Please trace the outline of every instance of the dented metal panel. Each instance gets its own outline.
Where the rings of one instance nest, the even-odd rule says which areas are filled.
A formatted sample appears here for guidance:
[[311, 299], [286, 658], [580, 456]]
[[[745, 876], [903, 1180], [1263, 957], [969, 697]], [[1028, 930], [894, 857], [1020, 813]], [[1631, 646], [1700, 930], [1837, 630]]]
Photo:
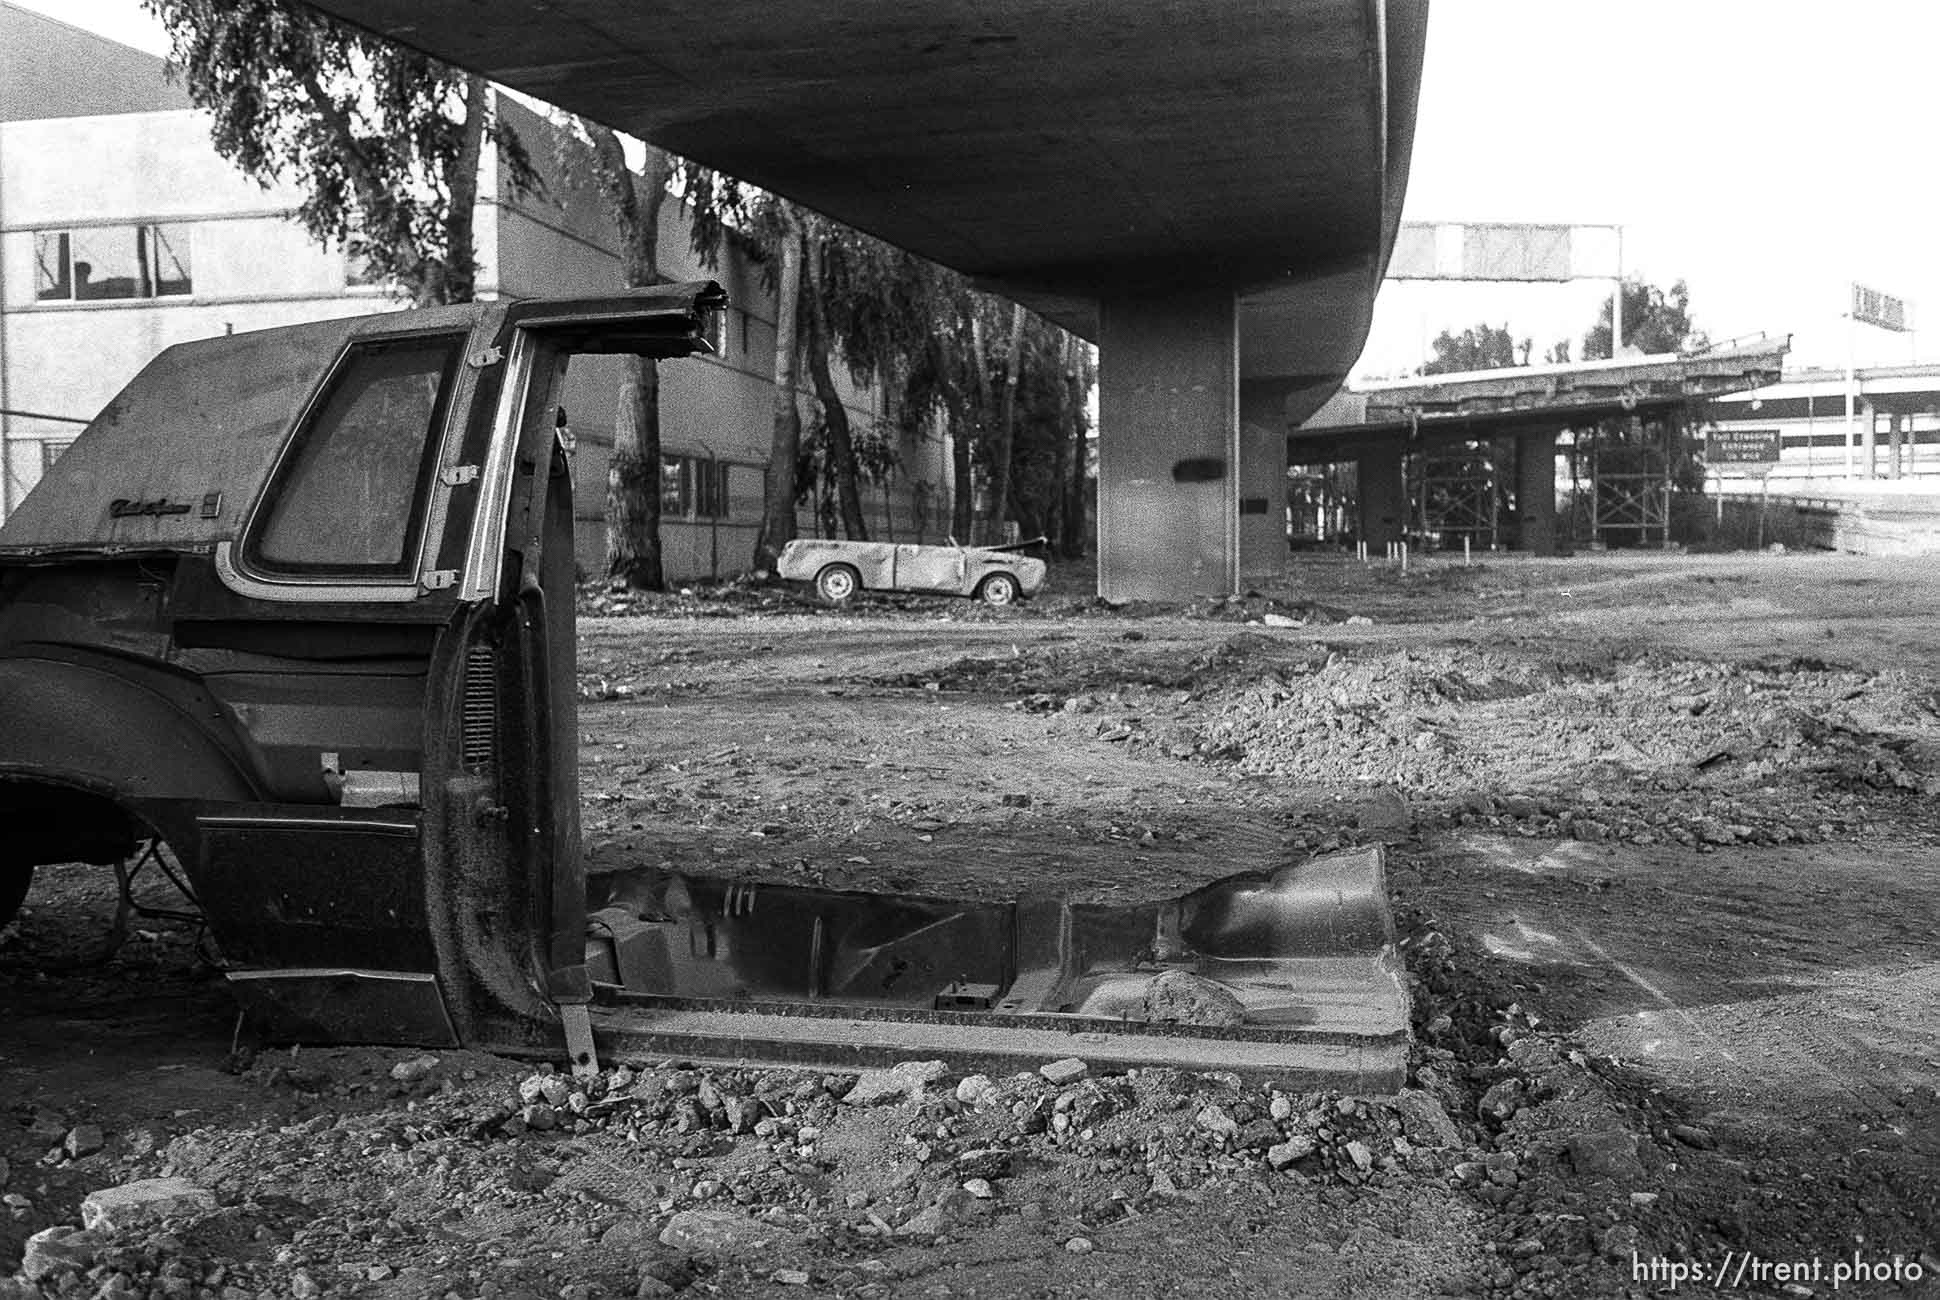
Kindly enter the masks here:
[[[1220, 881], [1174, 900], [1134, 905], [1083, 904], [1053, 898], [994, 903], [743, 883], [654, 872], [628, 873], [592, 881], [588, 963], [603, 990], [610, 1050], [651, 1050], [699, 1056], [764, 1055], [832, 1065], [875, 1064], [946, 1041], [950, 1057], [1028, 1065], [1053, 1047], [1123, 1064], [1181, 1064], [1327, 1082], [1366, 1090], [1398, 1088], [1407, 1042], [1407, 1007], [1387, 902], [1379, 846]], [[623, 1008], [647, 1017], [629, 1025]]]

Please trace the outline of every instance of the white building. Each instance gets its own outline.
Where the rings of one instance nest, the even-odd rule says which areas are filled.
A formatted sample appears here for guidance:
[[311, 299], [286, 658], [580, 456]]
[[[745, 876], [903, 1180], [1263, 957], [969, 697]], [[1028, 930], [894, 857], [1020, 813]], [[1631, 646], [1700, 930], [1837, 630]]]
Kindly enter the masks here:
[[[223, 333], [400, 307], [339, 251], [321, 247], [288, 217], [300, 200], [291, 188], [261, 188], [214, 153], [207, 123], [165, 79], [162, 61], [0, 1], [0, 512], [3, 518], [99, 409], [157, 352], [172, 343]], [[773, 412], [774, 305], [755, 268], [734, 248], [709, 272], [692, 257], [680, 206], [670, 201], [663, 211], [660, 263], [674, 279], [719, 278], [733, 301], [715, 356], [662, 366], [663, 540], [670, 579], [733, 572], [747, 566], [759, 520]], [[500, 101], [499, 112], [525, 139], [547, 182], [539, 195], [508, 195], [491, 149], [482, 166], [476, 221], [479, 297], [531, 298], [618, 289], [620, 257], [597, 195], [550, 172], [545, 121], [513, 101]], [[568, 410], [579, 445], [579, 556], [588, 573], [604, 572], [603, 497], [617, 391], [618, 362], [588, 358]], [[887, 490], [868, 492], [873, 536], [935, 539], [945, 525], [928, 518], [927, 502], [949, 500], [947, 447], [925, 438], [899, 445], [901, 468]], [[883, 416], [875, 393], [852, 387], [839, 363], [834, 369], [854, 426], [864, 430]], [[806, 391], [798, 398], [807, 422], [816, 406]]]
[[1847, 415], [1848, 383], [1844, 370], [1789, 370], [1777, 384], [1712, 400], [1708, 423], [1743, 448], [1774, 447], [1778, 459], [1772, 464], [1712, 465], [1710, 480], [1724, 493], [1767, 490], [1798, 495], [1892, 495], [1899, 492], [1932, 493], [1940, 483], [1940, 363], [1860, 368], [1854, 374], [1851, 421]]

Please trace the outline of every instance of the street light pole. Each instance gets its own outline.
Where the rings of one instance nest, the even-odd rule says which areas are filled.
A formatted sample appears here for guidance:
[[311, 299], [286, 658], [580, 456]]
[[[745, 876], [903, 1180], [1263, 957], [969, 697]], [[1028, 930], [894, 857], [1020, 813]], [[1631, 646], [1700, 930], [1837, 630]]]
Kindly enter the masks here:
[[1854, 313], [1850, 311], [1844, 314], [1847, 321], [1847, 358], [1845, 382], [1845, 478], [1849, 481], [1855, 477], [1854, 443], [1855, 439], [1856, 377], [1855, 362], [1855, 341], [1856, 321]]
[[1623, 310], [1622, 297], [1623, 289], [1622, 226], [1618, 224], [1615, 228], [1616, 236], [1616, 276], [1612, 304], [1612, 344], [1611, 359], [1616, 359], [1621, 353], [1623, 334]]

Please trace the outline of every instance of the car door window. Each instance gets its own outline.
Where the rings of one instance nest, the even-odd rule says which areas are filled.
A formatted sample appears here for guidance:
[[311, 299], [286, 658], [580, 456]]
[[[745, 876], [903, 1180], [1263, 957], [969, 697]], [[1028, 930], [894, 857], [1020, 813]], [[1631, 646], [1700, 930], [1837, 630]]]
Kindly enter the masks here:
[[465, 336], [456, 334], [362, 343], [352, 348], [276, 473], [244, 552], [252, 567], [269, 572], [303, 575], [412, 576], [438, 438]]

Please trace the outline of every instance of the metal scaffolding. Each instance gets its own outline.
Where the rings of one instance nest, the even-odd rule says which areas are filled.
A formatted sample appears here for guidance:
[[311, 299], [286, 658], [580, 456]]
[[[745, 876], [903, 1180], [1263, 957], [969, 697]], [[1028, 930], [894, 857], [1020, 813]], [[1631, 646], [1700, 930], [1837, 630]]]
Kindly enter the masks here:
[[1681, 441], [1682, 413], [1673, 411], [1647, 420], [1636, 415], [1577, 430], [1570, 451], [1574, 531], [1577, 540], [1600, 546], [1668, 544], [1670, 537], [1675, 442]]
[[1408, 457], [1413, 530], [1424, 547], [1456, 547], [1467, 541], [1476, 549], [1495, 549], [1501, 542], [1504, 476], [1497, 468], [1493, 445], [1487, 441], [1468, 441], [1420, 451]]
[[1350, 522], [1357, 498], [1351, 467], [1330, 464], [1317, 466], [1297, 466], [1288, 473], [1288, 534], [1290, 543], [1297, 549], [1342, 544], [1353, 530]]

